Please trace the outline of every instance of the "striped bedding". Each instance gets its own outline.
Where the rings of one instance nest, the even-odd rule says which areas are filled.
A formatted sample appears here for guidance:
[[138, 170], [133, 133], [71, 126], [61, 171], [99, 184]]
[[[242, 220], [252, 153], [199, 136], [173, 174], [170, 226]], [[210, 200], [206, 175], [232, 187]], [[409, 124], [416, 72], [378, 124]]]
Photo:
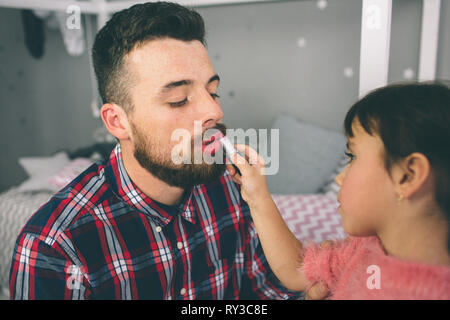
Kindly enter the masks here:
[[32, 214], [51, 197], [51, 193], [47, 191], [32, 193], [26, 193], [18, 191], [17, 188], [12, 188], [7, 191], [0, 194], [0, 299], [9, 299], [8, 288], [8, 282], [10, 263], [14, 247], [15, 241], [21, 229]]

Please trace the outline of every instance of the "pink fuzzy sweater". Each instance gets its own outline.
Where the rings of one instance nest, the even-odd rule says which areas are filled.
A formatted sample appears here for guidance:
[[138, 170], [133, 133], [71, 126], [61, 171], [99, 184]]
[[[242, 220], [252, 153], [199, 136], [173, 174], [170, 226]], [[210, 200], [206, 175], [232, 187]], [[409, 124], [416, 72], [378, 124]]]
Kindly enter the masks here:
[[337, 242], [332, 248], [322, 248], [317, 245], [311, 245], [305, 250], [303, 271], [310, 282], [323, 281], [331, 291], [331, 299], [443, 299], [450, 300], [450, 267], [446, 266], [431, 265], [409, 262], [386, 255], [377, 237], [352, 237], [347, 241]]

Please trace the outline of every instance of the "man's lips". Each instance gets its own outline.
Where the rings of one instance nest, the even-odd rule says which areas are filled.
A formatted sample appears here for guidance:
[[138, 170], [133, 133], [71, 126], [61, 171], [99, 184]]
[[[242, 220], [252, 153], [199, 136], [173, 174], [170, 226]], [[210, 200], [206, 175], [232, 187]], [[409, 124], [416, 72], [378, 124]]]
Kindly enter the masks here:
[[219, 140], [214, 140], [214, 141], [206, 145], [203, 145], [202, 148], [202, 152], [206, 154], [209, 154], [214, 155], [221, 147], [222, 146]]
[[201, 143], [204, 145], [206, 145], [215, 141], [215, 140], [219, 140], [225, 135], [221, 134], [223, 133], [219, 131], [217, 132], [211, 136], [208, 140], [205, 140]]
[[205, 153], [214, 155], [221, 147], [220, 139], [224, 136], [219, 130], [218, 132], [211, 136], [211, 138], [202, 142], [202, 152]]

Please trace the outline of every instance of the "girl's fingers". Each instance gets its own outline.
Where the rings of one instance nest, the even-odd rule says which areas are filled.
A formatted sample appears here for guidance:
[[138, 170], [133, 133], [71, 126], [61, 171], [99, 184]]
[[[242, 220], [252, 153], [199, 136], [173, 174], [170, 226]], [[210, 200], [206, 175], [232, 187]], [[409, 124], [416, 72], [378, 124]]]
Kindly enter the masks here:
[[229, 156], [229, 157], [233, 164], [236, 165], [243, 175], [244, 174], [250, 169], [250, 166], [246, 159], [239, 154], [237, 153], [235, 153]]
[[232, 162], [227, 158], [229, 157], [225, 157], [225, 161], [226, 169], [230, 174], [232, 176], [234, 175], [236, 170], [235, 169], [232, 164]]
[[320, 245], [321, 248], [332, 248], [334, 245], [334, 241], [330, 240], [325, 240], [321, 242]]
[[234, 167], [232, 166], [234, 165], [228, 164], [226, 165], [226, 169], [232, 177], [233, 176], [236, 174], [236, 171]]
[[233, 176], [233, 178], [232, 178], [234, 182], [238, 184], [242, 184], [242, 181], [240, 175], [236, 174], [238, 175]]
[[251, 147], [247, 145], [238, 144], [234, 146], [236, 149], [244, 154], [251, 165], [255, 165], [259, 167], [265, 167], [265, 162], [263, 158]]

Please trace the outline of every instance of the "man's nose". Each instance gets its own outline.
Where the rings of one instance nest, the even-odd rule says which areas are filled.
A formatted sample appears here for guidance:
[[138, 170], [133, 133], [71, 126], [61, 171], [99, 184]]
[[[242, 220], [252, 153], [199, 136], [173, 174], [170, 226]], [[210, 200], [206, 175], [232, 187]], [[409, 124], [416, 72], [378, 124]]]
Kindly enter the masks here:
[[219, 101], [211, 96], [208, 92], [202, 100], [202, 105], [200, 106], [201, 114], [201, 120], [203, 128], [212, 128], [216, 126], [216, 124], [222, 121], [224, 115]]

